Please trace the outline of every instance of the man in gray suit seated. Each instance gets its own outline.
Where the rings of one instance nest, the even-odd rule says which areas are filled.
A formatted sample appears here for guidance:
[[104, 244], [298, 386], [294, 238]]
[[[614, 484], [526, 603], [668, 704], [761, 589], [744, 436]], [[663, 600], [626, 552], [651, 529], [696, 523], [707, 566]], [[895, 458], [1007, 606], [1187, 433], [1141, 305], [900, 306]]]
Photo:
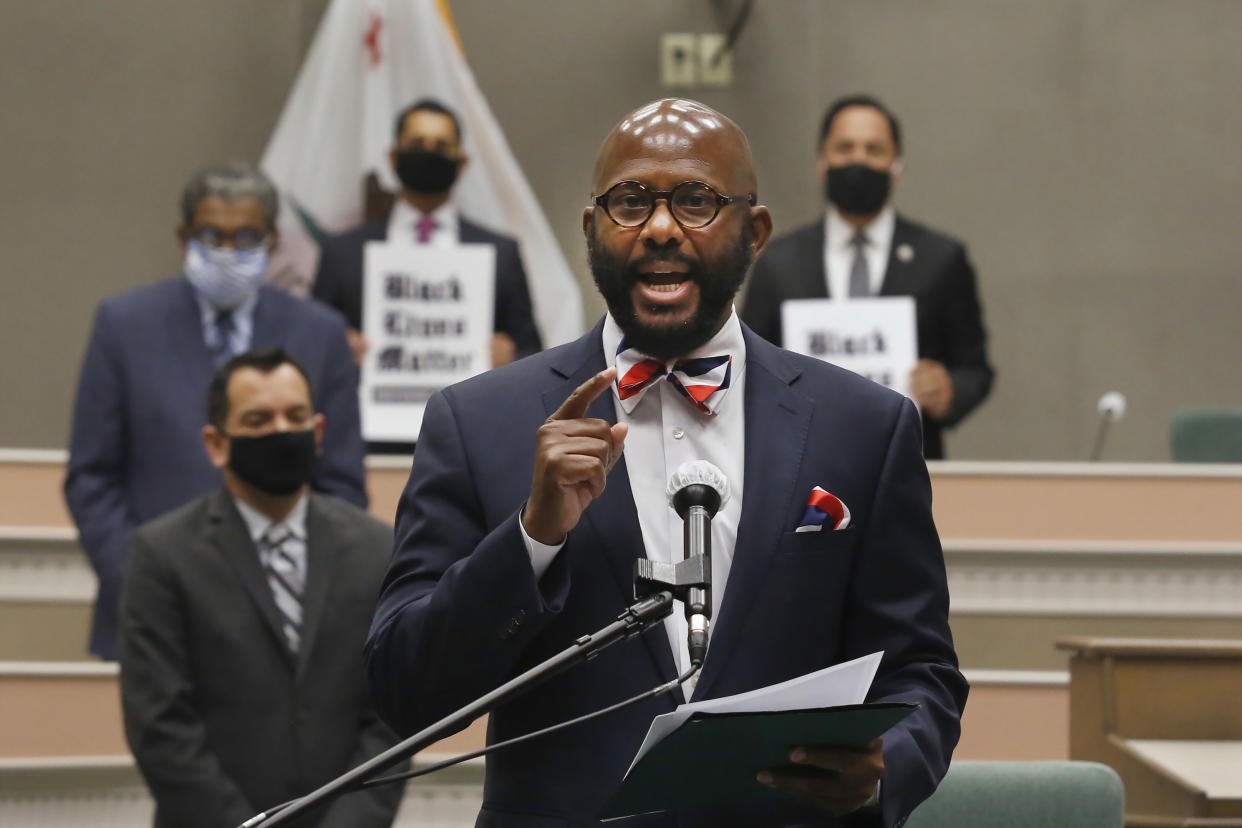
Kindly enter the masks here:
[[[373, 711], [363, 669], [362, 648], [392, 544], [392, 529], [343, 500], [310, 492], [309, 483], [325, 428], [324, 415], [314, 412], [308, 376], [283, 350], [273, 349], [233, 357], [211, 380], [202, 439], [212, 466], [222, 471], [223, 487], [139, 528], [132, 536], [121, 610], [121, 691], [127, 740], [157, 804], [155, 826], [233, 828], [260, 811], [306, 793], [396, 742]], [[391, 825], [403, 790], [397, 785], [345, 796], [296, 825], [378, 828]]]
[[276, 241], [277, 195], [270, 181], [252, 165], [233, 162], [211, 165], [195, 173], [183, 188], [178, 235], [186, 252], [182, 274], [124, 292], [100, 302], [83, 361], [73, 416], [65, 497], [99, 582], [89, 650], [106, 659], [115, 659], [117, 604], [128, 538], [133, 528], [220, 486], [220, 475], [201, 450], [202, 401], [213, 372], [231, 356], [253, 348], [283, 347], [304, 366], [328, 423], [311, 481], [312, 487], [365, 507], [367, 501], [357, 395], [357, 372], [346, 340], [344, 319], [329, 308], [264, 285], [268, 251]]

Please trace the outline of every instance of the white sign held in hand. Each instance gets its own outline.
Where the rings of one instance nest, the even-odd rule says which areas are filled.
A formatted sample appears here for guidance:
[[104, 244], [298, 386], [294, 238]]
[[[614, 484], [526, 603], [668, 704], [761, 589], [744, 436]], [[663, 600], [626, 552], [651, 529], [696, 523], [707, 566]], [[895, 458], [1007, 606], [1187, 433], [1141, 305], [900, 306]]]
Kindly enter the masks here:
[[370, 242], [366, 245], [363, 296], [364, 333], [368, 346], [362, 365], [359, 393], [363, 438], [376, 441], [416, 441], [427, 401], [435, 391], [489, 369], [493, 319], [495, 247], [483, 243], [447, 248], [433, 248], [393, 242]]
[[908, 396], [910, 374], [917, 361], [916, 316], [914, 298], [906, 296], [894, 296], [841, 300], [821, 299], [787, 300], [781, 306], [784, 347], [795, 352], [815, 357], [855, 372]]

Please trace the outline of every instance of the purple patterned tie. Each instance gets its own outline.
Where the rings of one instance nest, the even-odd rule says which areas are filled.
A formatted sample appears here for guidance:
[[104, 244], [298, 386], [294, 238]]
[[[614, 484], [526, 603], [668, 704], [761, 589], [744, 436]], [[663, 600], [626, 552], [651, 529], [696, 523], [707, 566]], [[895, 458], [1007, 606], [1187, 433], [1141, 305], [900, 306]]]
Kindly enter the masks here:
[[421, 245], [429, 244], [432, 233], [438, 228], [439, 224], [431, 215], [423, 215], [416, 224], [417, 238], [417, 243]]

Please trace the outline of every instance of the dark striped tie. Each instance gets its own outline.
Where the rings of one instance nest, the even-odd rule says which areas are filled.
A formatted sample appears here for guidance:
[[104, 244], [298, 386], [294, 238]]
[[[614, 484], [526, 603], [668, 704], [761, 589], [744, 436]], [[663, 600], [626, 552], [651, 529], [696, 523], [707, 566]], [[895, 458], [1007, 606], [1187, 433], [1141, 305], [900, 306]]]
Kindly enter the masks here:
[[871, 285], [868, 264], [864, 248], [869, 242], [864, 233], [859, 232], [851, 239], [850, 244], [855, 250], [855, 254], [850, 271], [849, 292], [849, 297], [869, 297], [871, 293]]
[[299, 650], [302, 619], [302, 597], [305, 586], [305, 574], [304, 559], [291, 553], [289, 546], [292, 535], [289, 529], [282, 524], [273, 524], [265, 532], [260, 541], [260, 548], [263, 567], [280, 616], [282, 628], [291, 651], [295, 653]]
[[236, 325], [232, 311], [220, 311], [215, 318], [215, 335], [214, 362], [217, 367], [221, 366], [234, 356], [233, 343], [233, 335], [236, 329]]

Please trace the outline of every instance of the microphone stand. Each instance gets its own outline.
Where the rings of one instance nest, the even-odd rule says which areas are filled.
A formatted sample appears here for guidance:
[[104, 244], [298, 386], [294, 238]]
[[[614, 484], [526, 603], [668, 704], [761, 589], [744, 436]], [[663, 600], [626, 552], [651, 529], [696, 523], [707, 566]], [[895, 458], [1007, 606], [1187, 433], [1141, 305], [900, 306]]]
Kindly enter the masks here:
[[672, 613], [674, 595], [666, 590], [645, 595], [619, 615], [618, 619], [594, 634], [581, 636], [569, 647], [378, 755], [284, 807], [259, 814], [243, 823], [239, 828], [269, 828], [284, 823], [306, 810], [358, 789], [373, 774], [414, 754], [495, 707], [569, 667], [588, 660], [613, 643], [642, 633]]
[[1094, 443], [1089, 456], [1089, 462], [1096, 462], [1100, 459], [1106, 438], [1113, 418], [1110, 414], [1106, 413], [1100, 420], [1098, 425]]

